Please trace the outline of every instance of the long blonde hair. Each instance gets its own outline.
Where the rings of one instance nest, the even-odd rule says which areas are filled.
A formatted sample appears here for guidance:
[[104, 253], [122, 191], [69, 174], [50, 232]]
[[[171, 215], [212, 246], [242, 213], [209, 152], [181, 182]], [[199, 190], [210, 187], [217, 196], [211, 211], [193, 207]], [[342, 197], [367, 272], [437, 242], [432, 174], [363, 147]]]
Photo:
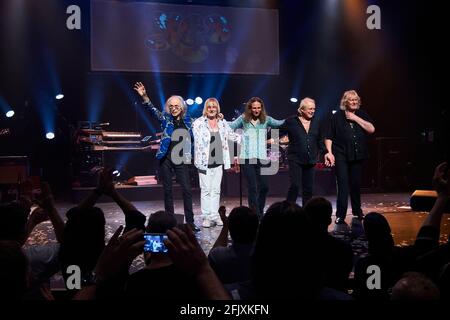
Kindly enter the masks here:
[[219, 102], [216, 98], [212, 97], [206, 100], [204, 104], [204, 107], [202, 115], [205, 116], [207, 115], [207, 107], [210, 102], [215, 102], [213, 103], [217, 104], [217, 113], [216, 118], [218, 118], [218, 116], [220, 113], [220, 106]]
[[355, 90], [347, 90], [349, 91], [345, 91], [341, 99], [340, 108], [342, 110], [346, 110], [347, 104], [350, 96], [356, 97], [358, 100], [358, 105], [357, 109], [359, 109], [361, 104], [361, 99]]

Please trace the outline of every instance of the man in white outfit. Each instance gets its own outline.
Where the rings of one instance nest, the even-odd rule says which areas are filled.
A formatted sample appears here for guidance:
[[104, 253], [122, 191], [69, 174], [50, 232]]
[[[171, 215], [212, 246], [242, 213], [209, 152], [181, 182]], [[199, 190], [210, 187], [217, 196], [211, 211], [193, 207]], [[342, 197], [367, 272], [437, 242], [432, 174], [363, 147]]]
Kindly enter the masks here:
[[218, 211], [220, 203], [220, 194], [223, 171], [231, 167], [228, 140], [237, 141], [240, 137], [233, 132], [226, 121], [222, 119], [219, 102], [214, 98], [208, 98], [204, 105], [203, 116], [194, 121], [193, 125], [194, 145], [195, 150], [194, 155], [194, 163], [199, 172], [199, 177], [201, 192], [201, 208], [203, 219], [202, 227], [222, 226], [222, 222], [219, 216]]

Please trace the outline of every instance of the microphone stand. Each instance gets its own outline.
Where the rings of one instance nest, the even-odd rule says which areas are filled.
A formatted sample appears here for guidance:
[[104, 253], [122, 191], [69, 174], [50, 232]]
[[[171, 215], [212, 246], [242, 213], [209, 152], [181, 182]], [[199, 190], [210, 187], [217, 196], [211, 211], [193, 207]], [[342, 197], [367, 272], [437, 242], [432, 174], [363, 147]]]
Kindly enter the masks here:
[[243, 200], [242, 183], [242, 172], [240, 166], [239, 169], [239, 183], [240, 199], [240, 206], [244, 205], [242, 204]]
[[[242, 170], [239, 163], [239, 159], [238, 157], [239, 173], [239, 188], [240, 206], [244, 205], [243, 204], [243, 200], [242, 181]], [[245, 111], [245, 107], [246, 103], [242, 103], [240, 107], [242, 110], [236, 109], [234, 110], [235, 116], [233, 119], [234, 120], [239, 117], [240, 117], [243, 112]]]

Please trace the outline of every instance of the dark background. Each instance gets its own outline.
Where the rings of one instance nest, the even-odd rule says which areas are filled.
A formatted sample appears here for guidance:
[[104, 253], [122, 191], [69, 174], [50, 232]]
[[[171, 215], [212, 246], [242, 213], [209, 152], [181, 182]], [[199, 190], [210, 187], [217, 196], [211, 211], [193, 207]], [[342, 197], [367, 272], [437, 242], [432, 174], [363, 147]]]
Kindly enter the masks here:
[[[139, 99], [132, 90], [133, 82], [142, 81], [156, 105], [170, 94], [179, 94], [187, 98], [199, 95], [205, 98], [210, 92], [223, 92], [219, 97], [223, 112], [228, 120], [234, 116], [234, 111], [252, 96], [257, 95], [264, 99], [269, 114], [276, 118], [284, 118], [295, 113], [297, 106], [289, 101], [290, 96], [304, 97], [309, 96], [316, 100], [318, 117], [325, 117], [337, 108], [343, 91], [355, 88], [362, 98], [363, 107], [374, 119], [376, 132], [370, 143], [372, 156], [365, 171], [365, 187], [383, 186], [383, 190], [429, 188], [431, 175], [436, 164], [448, 157], [448, 144], [445, 140], [449, 122], [442, 82], [447, 54], [443, 47], [446, 35], [444, 10], [440, 2], [326, 0], [314, 1], [168, 1], [176, 3], [273, 8], [279, 10], [280, 72], [278, 76], [108, 72], [90, 72], [89, 1], [47, 0], [1, 0], [0, 5], [0, 95], [17, 113], [11, 120], [0, 115], [0, 128], [10, 128], [12, 135], [1, 138], [1, 155], [29, 155], [32, 171], [40, 173], [61, 191], [70, 188], [71, 152], [71, 128], [76, 127], [78, 121], [91, 120], [110, 122], [109, 130], [140, 131], [148, 135], [160, 130], [158, 123], [145, 114], [135, 103]], [[82, 30], [68, 30], [66, 26], [66, 7], [72, 4], [80, 5], [82, 15]], [[382, 30], [368, 30], [365, 25], [367, 15], [364, 10], [371, 3], [381, 7]], [[66, 97], [58, 102], [54, 100], [55, 87], [61, 89]], [[53, 140], [45, 140], [45, 132], [51, 126], [57, 137]], [[400, 137], [405, 139], [375, 139], [383, 137]], [[382, 181], [373, 181], [374, 176], [382, 177]]]

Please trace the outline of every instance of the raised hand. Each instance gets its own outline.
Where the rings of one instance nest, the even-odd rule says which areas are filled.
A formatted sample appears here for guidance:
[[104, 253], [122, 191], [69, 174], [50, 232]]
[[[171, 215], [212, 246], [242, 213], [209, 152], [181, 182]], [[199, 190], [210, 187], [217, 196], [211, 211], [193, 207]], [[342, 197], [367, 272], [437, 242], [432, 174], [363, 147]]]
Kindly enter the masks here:
[[52, 213], [52, 212], [55, 208], [55, 204], [54, 200], [49, 184], [46, 182], [41, 182], [41, 192], [40, 199], [33, 200], [38, 204], [38, 205], [48, 213]]
[[136, 82], [134, 86], [134, 90], [137, 91], [137, 92], [140, 96], [144, 98], [145, 97], [147, 97], [147, 95], [145, 87], [141, 82]]
[[168, 240], [165, 240], [165, 244], [168, 249], [168, 253], [171, 259], [176, 266], [185, 273], [194, 277], [200, 290], [203, 294], [203, 298], [210, 300], [216, 299], [223, 300], [231, 298], [209, 264], [208, 259], [199, 244], [191, 228], [187, 227], [185, 232], [177, 228], [167, 231]]
[[196, 276], [204, 272], [210, 268], [207, 257], [200, 246], [192, 230], [187, 225], [186, 232], [183, 231], [178, 228], [174, 228], [167, 231], [168, 238], [165, 242], [165, 244], [168, 249], [168, 253], [174, 264], [186, 273], [193, 276]]
[[141, 253], [142, 254], [145, 241], [143, 240], [143, 231], [135, 229], [133, 229], [125, 233], [121, 236], [119, 236], [123, 229], [123, 226], [120, 226], [113, 235], [105, 248], [99, 258], [95, 270], [98, 281], [104, 281], [114, 277], [126, 267], [130, 265], [133, 260]]
[[41, 209], [45, 212], [36, 211], [36, 215], [30, 222], [28, 232], [30, 233], [33, 227], [34, 227], [32, 223], [35, 221], [40, 222], [44, 221], [45, 215], [48, 215], [52, 223], [56, 238], [58, 242], [61, 242], [64, 230], [64, 222], [58, 212], [55, 205], [55, 201], [50, 188], [49, 184], [46, 182], [41, 182], [41, 194], [39, 199], [35, 199], [34, 202], [41, 208], [35, 209], [37, 210]]
[[436, 167], [435, 172], [433, 178], [433, 186], [436, 191], [440, 195], [450, 196], [450, 167], [448, 163], [445, 162], [440, 164]]
[[29, 223], [31, 223], [35, 226], [41, 223], [50, 219], [49, 215], [48, 214], [45, 210], [40, 207], [35, 208], [30, 215], [29, 219]]
[[113, 181], [113, 173], [112, 175], [113, 169], [111, 168], [103, 168], [100, 172], [99, 176], [98, 187], [101, 192], [109, 196], [113, 195], [115, 191], [115, 189]]
[[224, 225], [228, 225], [228, 217], [226, 215], [226, 207], [224, 206], [220, 206], [219, 211], [218, 209], [219, 215]]

